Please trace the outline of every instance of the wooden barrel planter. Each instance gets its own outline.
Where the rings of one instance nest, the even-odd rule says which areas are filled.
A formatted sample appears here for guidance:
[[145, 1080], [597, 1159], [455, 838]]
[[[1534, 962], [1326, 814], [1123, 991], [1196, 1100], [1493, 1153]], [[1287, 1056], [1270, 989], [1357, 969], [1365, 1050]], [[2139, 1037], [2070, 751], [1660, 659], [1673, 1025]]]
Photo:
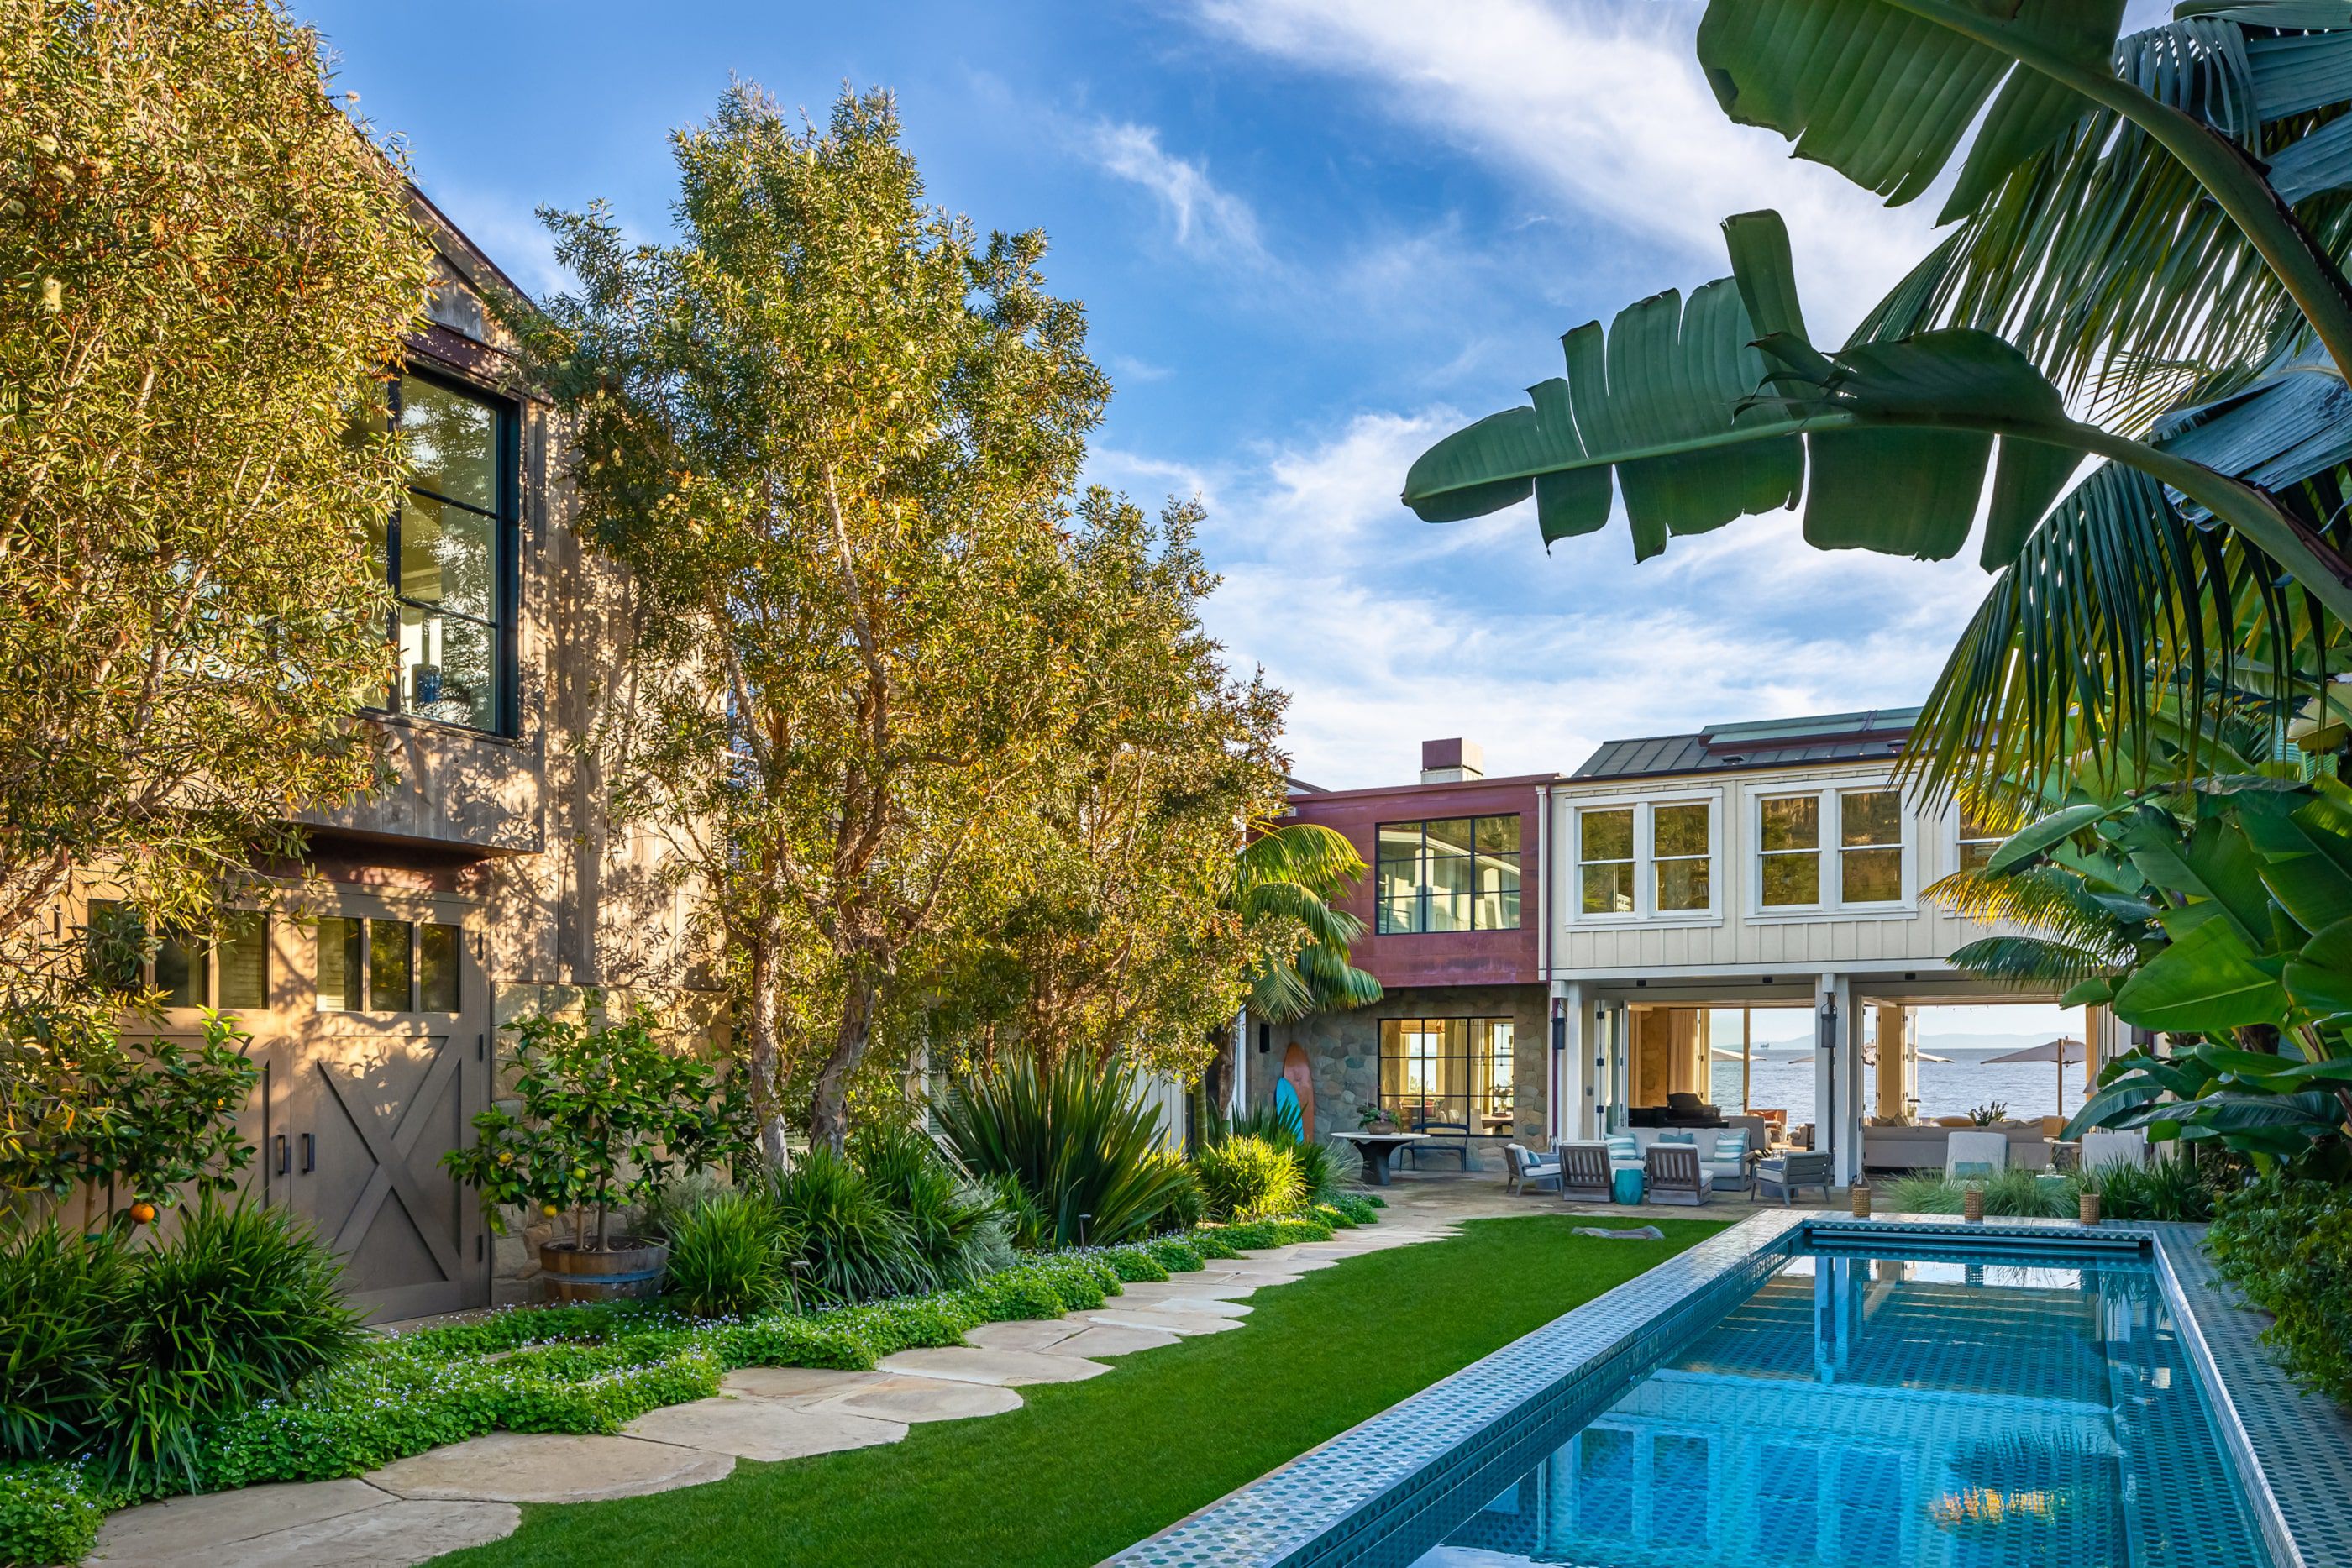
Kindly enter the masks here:
[[581, 1250], [572, 1242], [543, 1243], [538, 1250], [549, 1301], [584, 1302], [652, 1299], [660, 1293], [669, 1249], [666, 1243], [627, 1238], [624, 1244], [604, 1250]]

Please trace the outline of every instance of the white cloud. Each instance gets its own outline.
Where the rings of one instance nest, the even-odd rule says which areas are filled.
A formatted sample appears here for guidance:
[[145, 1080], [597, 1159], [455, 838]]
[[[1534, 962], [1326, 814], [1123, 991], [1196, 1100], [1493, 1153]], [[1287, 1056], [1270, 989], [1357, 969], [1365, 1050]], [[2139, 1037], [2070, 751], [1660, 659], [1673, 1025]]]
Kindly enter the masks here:
[[1829, 169], [1791, 160], [1777, 134], [1731, 124], [1717, 105], [1696, 64], [1691, 37], [1700, 6], [1580, 3], [1551, 7], [1531, 0], [1459, 0], [1439, 6], [1418, 0], [1196, 0], [1200, 19], [1214, 31], [1270, 57], [1368, 83], [1383, 110], [1414, 126], [1434, 130], [1477, 156], [1540, 183], [1544, 199], [1570, 215], [1599, 218], [1626, 236], [1669, 246], [1685, 277], [1713, 277], [1727, 267], [1718, 225], [1725, 215], [1771, 204], [1790, 219], [1805, 292], [1822, 337], [1842, 332], [1922, 254], [1934, 198], [1894, 213]]
[[1636, 566], [1622, 526], [1543, 551], [1527, 507], [1475, 522], [1433, 527], [1414, 521], [1394, 497], [1411, 458], [1460, 419], [1453, 409], [1360, 413], [1316, 442], [1269, 450], [1246, 465], [1195, 486], [1213, 495], [1206, 547], [1225, 580], [1206, 613], [1237, 667], [1261, 664], [1293, 697], [1287, 727], [1298, 774], [1328, 788], [1410, 779], [1422, 739], [1462, 735], [1482, 742], [1493, 774], [1569, 770], [1605, 738], [1692, 730], [1712, 722], [1915, 703], [1923, 695], [1987, 580], [1965, 562], [1922, 563], [1803, 548], [1791, 516], [1744, 519], [1705, 538], [1676, 540], [1663, 559]]
[[1085, 144], [1091, 159], [1108, 172], [1134, 183], [1160, 197], [1172, 217], [1178, 246], [1195, 253], [1260, 266], [1269, 262], [1255, 215], [1246, 201], [1215, 184], [1203, 163], [1172, 154], [1161, 147], [1158, 130], [1145, 125], [1103, 120], [1088, 127]]

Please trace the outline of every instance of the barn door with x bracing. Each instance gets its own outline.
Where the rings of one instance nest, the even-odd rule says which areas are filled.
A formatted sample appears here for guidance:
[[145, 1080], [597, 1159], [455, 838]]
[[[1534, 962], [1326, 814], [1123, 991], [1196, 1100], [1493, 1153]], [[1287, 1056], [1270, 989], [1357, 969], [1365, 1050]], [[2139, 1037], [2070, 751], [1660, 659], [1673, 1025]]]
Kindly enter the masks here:
[[380, 1321], [482, 1306], [488, 1298], [481, 1226], [472, 1197], [440, 1166], [441, 1155], [471, 1138], [471, 1120], [485, 1103], [487, 998], [474, 936], [454, 912], [347, 898], [338, 915], [316, 921], [310, 973], [316, 977], [317, 1007], [295, 1054], [289, 1107], [287, 1189], [296, 1208], [343, 1260], [347, 1295]]

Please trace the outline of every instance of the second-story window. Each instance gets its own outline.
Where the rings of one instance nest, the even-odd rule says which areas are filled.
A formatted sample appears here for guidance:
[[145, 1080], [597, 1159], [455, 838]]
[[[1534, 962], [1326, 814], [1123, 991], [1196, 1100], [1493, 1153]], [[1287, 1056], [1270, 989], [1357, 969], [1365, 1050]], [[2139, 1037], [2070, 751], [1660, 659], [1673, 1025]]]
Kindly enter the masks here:
[[1980, 871], [1989, 866], [1993, 854], [2009, 835], [2000, 828], [1983, 820], [1971, 810], [1963, 807], [1958, 823], [1958, 862], [1960, 871]]
[[1662, 913], [1684, 913], [1706, 910], [1712, 906], [1710, 805], [1703, 801], [1653, 806], [1651, 816], [1655, 910]]
[[1587, 810], [1580, 813], [1581, 909], [1586, 914], [1632, 914], [1634, 909], [1635, 873], [1634, 838], [1634, 809], [1629, 807]]
[[1375, 872], [1378, 904], [1377, 931], [1382, 935], [1519, 928], [1520, 920], [1520, 818], [1513, 815], [1452, 818], [1379, 826]]
[[1902, 857], [1903, 808], [1900, 794], [1893, 790], [1843, 791], [1840, 797], [1840, 899], [1845, 904], [1898, 903], [1903, 894]]
[[509, 645], [515, 577], [514, 549], [513, 416], [508, 405], [436, 381], [410, 374], [398, 382], [394, 413], [407, 441], [409, 485], [385, 538], [387, 566], [398, 601], [394, 632], [399, 649], [399, 676], [391, 708], [490, 733], [512, 732]]
[[1767, 799], [1759, 802], [1759, 903], [1766, 907], [1811, 906], [1820, 903], [1821, 800], [1816, 794]]

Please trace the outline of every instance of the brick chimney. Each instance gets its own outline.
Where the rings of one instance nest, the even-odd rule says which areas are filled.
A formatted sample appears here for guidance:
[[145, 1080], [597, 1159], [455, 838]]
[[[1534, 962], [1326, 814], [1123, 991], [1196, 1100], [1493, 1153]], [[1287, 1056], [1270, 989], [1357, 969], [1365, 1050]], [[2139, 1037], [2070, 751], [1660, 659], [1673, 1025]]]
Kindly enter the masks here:
[[1458, 737], [1447, 739], [1427, 740], [1423, 743], [1421, 781], [1425, 784], [1464, 782], [1482, 779], [1485, 775], [1482, 749], [1476, 743]]

